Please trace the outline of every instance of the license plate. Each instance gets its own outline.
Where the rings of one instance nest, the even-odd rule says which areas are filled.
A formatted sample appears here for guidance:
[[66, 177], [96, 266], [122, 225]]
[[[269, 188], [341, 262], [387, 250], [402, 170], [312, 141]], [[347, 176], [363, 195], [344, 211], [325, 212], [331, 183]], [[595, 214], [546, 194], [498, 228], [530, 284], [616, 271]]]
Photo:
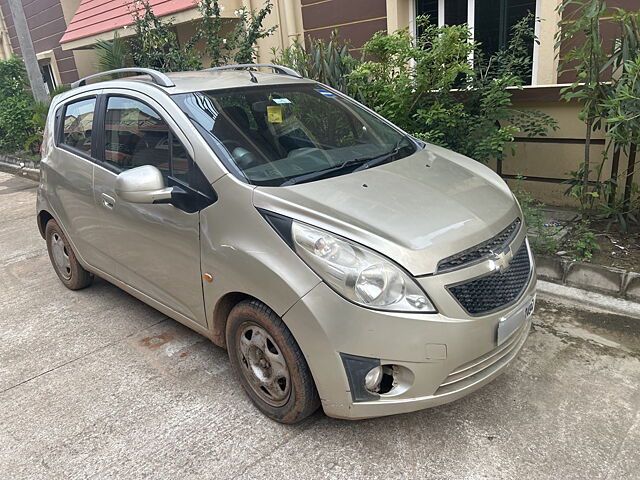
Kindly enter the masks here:
[[500, 319], [497, 330], [497, 345], [501, 345], [529, 319], [533, 313], [535, 305], [535, 296], [528, 299], [521, 308]]

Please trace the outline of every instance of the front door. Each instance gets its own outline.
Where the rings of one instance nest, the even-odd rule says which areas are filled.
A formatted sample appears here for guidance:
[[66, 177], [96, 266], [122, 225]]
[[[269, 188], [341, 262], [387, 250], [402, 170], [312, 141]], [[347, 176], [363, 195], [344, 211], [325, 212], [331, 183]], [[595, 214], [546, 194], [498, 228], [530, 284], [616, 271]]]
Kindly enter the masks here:
[[100, 216], [98, 220], [101, 230], [101, 249], [112, 258], [116, 278], [189, 320], [206, 327], [200, 264], [199, 212], [187, 212], [169, 204], [134, 204], [118, 199], [114, 188], [117, 175], [121, 171], [143, 165], [153, 165], [162, 171], [166, 182], [182, 181], [187, 185], [202, 174], [193, 162], [183, 144], [174, 133], [176, 126], [167, 122], [158, 112], [163, 110], [149, 98], [144, 100], [115, 95], [106, 95], [100, 102], [104, 112], [100, 127], [102, 133], [101, 160], [95, 168], [94, 179], [94, 197]]

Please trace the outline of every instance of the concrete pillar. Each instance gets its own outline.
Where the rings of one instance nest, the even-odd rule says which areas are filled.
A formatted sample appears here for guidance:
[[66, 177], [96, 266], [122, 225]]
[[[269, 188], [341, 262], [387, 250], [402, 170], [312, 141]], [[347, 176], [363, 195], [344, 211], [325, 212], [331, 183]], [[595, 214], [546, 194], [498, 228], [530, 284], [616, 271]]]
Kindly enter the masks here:
[[412, 0], [386, 0], [387, 24], [387, 31], [390, 33], [409, 27], [413, 21], [412, 17]]
[[562, 0], [538, 0], [536, 16], [540, 18], [540, 22], [536, 27], [536, 31], [539, 41], [539, 45], [534, 45], [534, 62], [533, 85], [550, 85], [557, 84], [558, 64], [559, 61], [555, 47], [555, 36], [558, 31], [558, 25], [561, 19], [557, 11], [558, 6]]

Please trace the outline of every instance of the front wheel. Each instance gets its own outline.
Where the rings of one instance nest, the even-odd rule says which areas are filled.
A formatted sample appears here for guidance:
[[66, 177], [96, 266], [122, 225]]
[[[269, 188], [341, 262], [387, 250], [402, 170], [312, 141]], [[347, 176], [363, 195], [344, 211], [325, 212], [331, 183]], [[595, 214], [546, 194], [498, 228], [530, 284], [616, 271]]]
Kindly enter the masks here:
[[319, 406], [319, 397], [310, 370], [302, 353], [291, 333], [278, 316], [265, 305], [256, 300], [240, 302], [229, 315], [226, 327], [226, 339], [230, 361], [246, 392], [254, 404], [266, 415], [277, 422], [291, 424], [299, 422], [313, 413]]

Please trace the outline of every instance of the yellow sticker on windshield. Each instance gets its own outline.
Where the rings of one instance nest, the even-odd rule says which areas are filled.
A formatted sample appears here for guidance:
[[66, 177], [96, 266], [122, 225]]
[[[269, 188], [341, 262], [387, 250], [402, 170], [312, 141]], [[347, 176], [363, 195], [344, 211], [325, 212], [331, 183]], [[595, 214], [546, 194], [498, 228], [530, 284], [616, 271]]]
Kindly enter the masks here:
[[282, 123], [283, 121], [282, 107], [279, 105], [275, 106], [267, 106], [267, 118], [269, 123]]

